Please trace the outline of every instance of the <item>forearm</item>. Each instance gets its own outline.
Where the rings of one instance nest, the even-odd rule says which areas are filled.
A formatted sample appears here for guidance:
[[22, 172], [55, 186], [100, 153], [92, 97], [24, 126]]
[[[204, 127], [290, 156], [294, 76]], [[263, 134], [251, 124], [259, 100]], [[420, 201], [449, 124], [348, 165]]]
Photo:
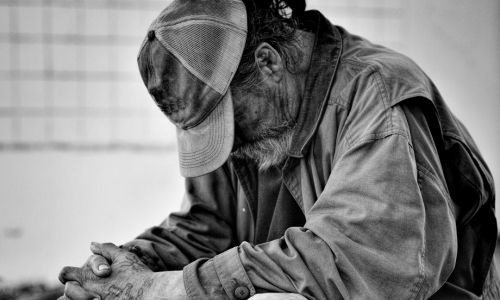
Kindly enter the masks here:
[[210, 258], [227, 249], [232, 245], [232, 240], [228, 238], [226, 239], [219, 237], [215, 245], [209, 233], [198, 233], [193, 230], [188, 230], [161, 226], [157, 226], [149, 229], [140, 235], [135, 239], [123, 245], [124, 248], [134, 253], [151, 268], [156, 271], [173, 270], [179, 270], [189, 263], [199, 258], [206, 257]]
[[164, 300], [172, 299], [179, 300], [188, 299], [184, 285], [182, 271], [171, 271], [167, 272], [157, 272], [153, 273], [151, 282], [152, 284], [148, 291], [148, 296], [143, 299], [166, 299]]
[[206, 257], [212, 257], [236, 245], [233, 239], [235, 200], [226, 164], [224, 166], [209, 174], [199, 177], [186, 179], [186, 193], [183, 200], [183, 211], [171, 214], [163, 223], [158, 226], [152, 227], [124, 246], [128, 248], [135, 247], [150, 261], [156, 266], [155, 270], [179, 270], [187, 264], [199, 258]]

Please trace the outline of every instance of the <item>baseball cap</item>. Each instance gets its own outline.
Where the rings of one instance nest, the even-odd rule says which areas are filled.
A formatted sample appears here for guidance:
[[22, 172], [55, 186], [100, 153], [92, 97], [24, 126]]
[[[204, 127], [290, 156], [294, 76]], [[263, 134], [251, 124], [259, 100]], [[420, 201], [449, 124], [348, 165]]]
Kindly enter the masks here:
[[177, 63], [194, 78], [188, 97], [164, 97], [161, 107], [167, 116], [176, 126], [180, 170], [183, 177], [196, 177], [216, 170], [227, 160], [232, 150], [234, 138], [234, 110], [229, 85], [239, 65], [245, 44], [247, 31], [247, 19], [245, 7], [241, 0], [175, 0], [153, 21], [139, 53], [140, 60], [146, 46], [156, 39], [163, 48], [176, 59]]

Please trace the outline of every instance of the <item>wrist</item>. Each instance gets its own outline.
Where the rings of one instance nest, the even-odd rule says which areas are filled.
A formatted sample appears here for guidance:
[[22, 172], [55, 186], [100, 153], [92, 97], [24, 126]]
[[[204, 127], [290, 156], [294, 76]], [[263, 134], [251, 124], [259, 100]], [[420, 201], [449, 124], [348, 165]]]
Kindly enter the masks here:
[[163, 272], [156, 272], [151, 275], [153, 284], [150, 289], [151, 293], [147, 293], [152, 297], [146, 297], [146, 299], [153, 299], [157, 298], [166, 299], [187, 299], [187, 296], [184, 284], [183, 277], [183, 271], [167, 271]]

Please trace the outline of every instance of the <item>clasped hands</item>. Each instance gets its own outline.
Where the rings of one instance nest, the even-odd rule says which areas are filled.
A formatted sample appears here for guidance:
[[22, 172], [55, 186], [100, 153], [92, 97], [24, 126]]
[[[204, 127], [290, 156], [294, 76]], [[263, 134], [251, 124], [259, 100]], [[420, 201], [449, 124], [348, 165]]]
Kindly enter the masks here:
[[65, 285], [64, 294], [59, 300], [127, 299], [125, 300], [140, 299], [187, 299], [183, 282], [182, 271], [153, 272], [133, 253], [118, 247], [110, 243], [101, 244], [97, 243], [92, 243], [90, 248], [93, 254], [89, 258], [83, 267], [64, 267], [59, 274], [59, 280]]
[[[101, 244], [93, 242], [90, 247], [92, 254], [82, 268], [68, 266], [63, 268], [59, 275], [59, 279], [65, 286], [64, 295], [57, 300], [113, 300], [117, 299], [130, 300], [162, 299], [167, 300], [180, 300], [187, 299], [183, 280], [182, 271], [174, 271], [154, 272], [145, 264], [139, 258], [136, 254], [120, 248], [110, 243]], [[251, 297], [251, 300], [305, 300], [303, 296], [296, 294], [259, 294]]]

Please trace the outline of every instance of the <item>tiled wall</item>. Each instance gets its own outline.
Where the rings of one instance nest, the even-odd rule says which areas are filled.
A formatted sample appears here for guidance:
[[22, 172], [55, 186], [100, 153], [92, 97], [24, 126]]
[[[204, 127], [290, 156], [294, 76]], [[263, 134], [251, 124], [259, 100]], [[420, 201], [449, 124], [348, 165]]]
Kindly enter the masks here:
[[[37, 149], [41, 148], [74, 149], [113, 149], [117, 148], [154, 149], [175, 146], [175, 135], [173, 127], [154, 105], [147, 94], [137, 70], [136, 61], [137, 50], [150, 22], [169, 1], [140, 0], [0, 0], [0, 149]], [[309, 0], [308, 6], [322, 11], [335, 23], [344, 25], [351, 31], [365, 35], [376, 41], [404, 51], [400, 38], [404, 31], [404, 1], [392, 0], [335, 0]]]
[[136, 60], [137, 50], [150, 22], [164, 5], [165, 1], [129, 1], [79, 0], [41, 1], [0, 1], [0, 48], [2, 53], [0, 67], [0, 145], [7, 147], [56, 147], [105, 148], [117, 146], [134, 146], [159, 147], [172, 142], [172, 131], [168, 122], [154, 106], [148, 96], [137, 71]]
[[408, 0], [307, 0], [307, 9], [316, 9], [323, 13], [332, 23], [343, 27], [352, 33], [360, 35], [383, 45], [403, 52], [407, 50], [404, 43], [404, 36], [407, 32], [409, 24], [407, 20], [409, 17], [409, 7], [407, 4]]

